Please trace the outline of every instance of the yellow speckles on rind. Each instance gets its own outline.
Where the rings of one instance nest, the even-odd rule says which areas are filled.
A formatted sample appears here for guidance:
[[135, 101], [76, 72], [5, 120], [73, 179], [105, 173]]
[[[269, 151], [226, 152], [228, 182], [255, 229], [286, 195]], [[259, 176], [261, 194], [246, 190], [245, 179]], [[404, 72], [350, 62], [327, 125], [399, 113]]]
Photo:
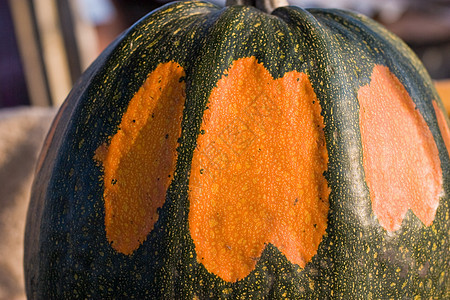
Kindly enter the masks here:
[[436, 251], [437, 249], [437, 244], [435, 243], [433, 243], [432, 247], [432, 251]]
[[310, 290], [314, 290], [315, 286], [315, 282], [311, 279], [309, 279], [309, 286]]
[[226, 288], [222, 290], [222, 292], [224, 295], [228, 295], [232, 293], [232, 289], [230, 288]]
[[153, 40], [153, 41], [149, 43], [147, 47], [149, 48], [153, 47], [158, 43], [158, 39], [157, 39]]
[[444, 281], [446, 276], [446, 272], [444, 270], [442, 273], [441, 271], [438, 281], [440, 285], [442, 285]]
[[426, 287], [429, 291], [433, 286], [433, 282], [429, 277], [426, 284]]

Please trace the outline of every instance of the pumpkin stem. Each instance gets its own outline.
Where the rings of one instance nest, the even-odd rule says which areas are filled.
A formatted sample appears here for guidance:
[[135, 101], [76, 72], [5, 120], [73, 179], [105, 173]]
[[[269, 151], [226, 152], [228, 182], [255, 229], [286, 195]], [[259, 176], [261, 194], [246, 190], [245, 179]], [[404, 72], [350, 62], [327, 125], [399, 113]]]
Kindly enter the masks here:
[[265, 12], [270, 13], [278, 7], [287, 6], [289, 5], [287, 0], [226, 0], [226, 6], [238, 5], [242, 5], [253, 6]]

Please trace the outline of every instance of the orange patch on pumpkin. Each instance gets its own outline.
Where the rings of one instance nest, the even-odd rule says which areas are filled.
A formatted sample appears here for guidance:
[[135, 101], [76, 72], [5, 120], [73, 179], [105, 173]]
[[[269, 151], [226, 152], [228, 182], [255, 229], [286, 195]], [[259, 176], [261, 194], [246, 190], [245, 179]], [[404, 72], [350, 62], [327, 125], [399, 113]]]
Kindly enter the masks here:
[[269, 242], [277, 247], [291, 262], [304, 267], [316, 253], [327, 226], [329, 188], [323, 174], [327, 168], [328, 156], [325, 143], [323, 119], [319, 103], [307, 75], [294, 71], [286, 73], [282, 78], [274, 80], [268, 71], [252, 57], [236, 60], [211, 93], [192, 163], [189, 194], [190, 201], [189, 224], [198, 259], [209, 271], [229, 282], [234, 282], [247, 276], [253, 270], [265, 247]]
[[444, 114], [440, 108], [439, 107], [436, 101], [433, 101], [433, 105], [437, 119], [439, 128], [446, 147], [447, 151], [450, 155], [450, 131]]
[[142, 86], [129, 103], [127, 110], [123, 116], [117, 132], [111, 139], [110, 145], [101, 145], [97, 150], [94, 158], [103, 164], [104, 177], [105, 224], [107, 238], [113, 248], [124, 254], [130, 254], [140, 246], [152, 230], [158, 218], [158, 210], [165, 202], [166, 192], [174, 174], [177, 155], [176, 148], [178, 139], [181, 133], [181, 124], [183, 109], [185, 101], [185, 83], [179, 79], [184, 76], [184, 70], [177, 63], [170, 62], [159, 65], [148, 77]]
[[387, 67], [376, 65], [373, 71], [370, 85], [362, 86], [357, 94], [360, 105], [360, 125], [363, 150], [363, 165], [372, 201], [372, 208], [380, 223], [385, 229], [392, 232], [399, 229], [408, 209], [412, 210], [417, 217], [427, 226], [432, 223], [439, 203], [439, 195], [442, 190], [442, 174], [438, 150], [430, 130], [428, 126], [403, 85]]

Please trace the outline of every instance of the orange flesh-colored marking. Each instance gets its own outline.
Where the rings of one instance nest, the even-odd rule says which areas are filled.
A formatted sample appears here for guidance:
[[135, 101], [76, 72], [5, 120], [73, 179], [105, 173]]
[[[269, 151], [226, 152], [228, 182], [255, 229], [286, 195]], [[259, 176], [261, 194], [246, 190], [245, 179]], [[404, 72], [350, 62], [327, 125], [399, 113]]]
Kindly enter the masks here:
[[189, 224], [198, 259], [209, 271], [229, 282], [234, 282], [247, 276], [254, 268], [266, 245], [270, 243], [277, 247], [291, 262], [304, 267], [316, 253], [327, 225], [329, 188], [323, 174], [327, 168], [328, 158], [323, 130], [324, 124], [320, 106], [307, 75], [294, 71], [285, 74], [283, 78], [274, 80], [268, 71], [252, 57], [236, 60], [211, 93], [192, 163], [189, 194], [190, 201]]
[[436, 115], [438, 123], [438, 125], [448, 153], [450, 154], [450, 131], [446, 121], [445, 116], [441, 109], [439, 107], [436, 101], [433, 101], [433, 105]]
[[164, 204], [166, 192], [174, 174], [177, 152], [176, 153], [177, 141], [181, 133], [181, 122], [183, 109], [185, 101], [185, 83], [179, 79], [184, 76], [184, 69], [175, 63], [170, 62], [159, 65], [149, 76], [130, 102], [126, 112], [123, 116], [118, 131], [112, 138], [109, 146], [104, 144], [98, 148], [94, 158], [103, 164], [104, 172], [104, 185], [105, 217], [106, 235], [113, 248], [124, 254], [130, 254], [140, 246], [152, 230], [158, 218], [157, 210]]
[[388, 231], [394, 231], [399, 229], [407, 211], [409, 208], [427, 227], [432, 223], [439, 203], [439, 194], [442, 190], [442, 172], [437, 147], [428, 126], [403, 85], [387, 67], [376, 65], [373, 71], [370, 85], [362, 86], [357, 94], [360, 105], [360, 123], [363, 152], [363, 165], [372, 201], [372, 208], [381, 225]]

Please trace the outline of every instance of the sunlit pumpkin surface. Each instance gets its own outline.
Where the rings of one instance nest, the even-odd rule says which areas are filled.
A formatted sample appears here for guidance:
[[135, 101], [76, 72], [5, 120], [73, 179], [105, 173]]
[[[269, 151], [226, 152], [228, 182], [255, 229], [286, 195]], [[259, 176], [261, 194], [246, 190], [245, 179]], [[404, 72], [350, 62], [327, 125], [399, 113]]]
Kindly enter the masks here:
[[439, 195], [442, 190], [442, 173], [438, 150], [432, 135], [425, 121], [404, 87], [387, 67], [376, 65], [373, 71], [370, 84], [359, 88], [358, 97], [360, 105], [360, 123], [363, 152], [363, 162], [366, 179], [370, 192], [373, 210], [381, 225], [388, 231], [398, 230], [408, 209], [412, 210], [417, 217], [427, 226], [432, 224], [439, 202]]
[[450, 166], [448, 117], [425, 69], [406, 45], [383, 27], [361, 15], [340, 10], [281, 7], [269, 14], [250, 6], [221, 7], [206, 2], [180, 1], [164, 6], [140, 20], [105, 50], [75, 85], [52, 126], [37, 169], [30, 200], [25, 239], [24, 264], [27, 297], [35, 299], [448, 299], [449, 286]]
[[[253, 270], [266, 244], [273, 243], [292, 262], [302, 267], [314, 256], [327, 226], [328, 201], [329, 189], [323, 174], [327, 166], [328, 159], [323, 131], [323, 119], [320, 114], [321, 108], [307, 76], [298, 72], [289, 72], [282, 78], [274, 80], [266, 69], [254, 57], [236, 60], [212, 92], [192, 162], [189, 193], [190, 201], [189, 225], [199, 261], [211, 272], [228, 281], [242, 279]], [[103, 145], [97, 150], [96, 159], [102, 162], [105, 170], [105, 222], [108, 239], [116, 250], [129, 255], [145, 240], [158, 218], [157, 209], [163, 205], [167, 188], [170, 183], [176, 160], [176, 141], [180, 134], [181, 113], [184, 102], [184, 84], [179, 79], [184, 75], [182, 70], [176, 63], [161, 64], [151, 73], [143, 86], [132, 99], [118, 131], [113, 137], [109, 146]], [[174, 117], [179, 122], [170, 122]]]
[[282, 78], [274, 80], [266, 69], [253, 57], [236, 60], [211, 92], [192, 163], [189, 194], [190, 200], [189, 226], [195, 245], [198, 260], [211, 272], [228, 281], [235, 281], [246, 277], [254, 268], [266, 244], [273, 243], [291, 262], [303, 267], [315, 255], [327, 225], [328, 201], [329, 189], [323, 174], [327, 167], [328, 159], [323, 130], [324, 125], [320, 106], [307, 75], [297, 72], [288, 72]]
[[184, 71], [178, 64], [170, 62], [159, 65], [148, 77], [143, 85], [131, 100], [127, 110], [123, 116], [118, 131], [112, 138], [109, 146], [103, 145], [96, 150], [96, 159], [103, 163], [104, 173], [105, 228], [108, 240], [112, 243], [112, 247], [121, 253], [129, 254], [139, 247], [153, 228], [158, 218], [157, 210], [164, 204], [167, 189], [170, 183], [174, 172], [177, 154], [176, 149], [177, 141], [181, 132], [181, 121], [185, 98], [185, 84], [181, 79], [184, 75]]

